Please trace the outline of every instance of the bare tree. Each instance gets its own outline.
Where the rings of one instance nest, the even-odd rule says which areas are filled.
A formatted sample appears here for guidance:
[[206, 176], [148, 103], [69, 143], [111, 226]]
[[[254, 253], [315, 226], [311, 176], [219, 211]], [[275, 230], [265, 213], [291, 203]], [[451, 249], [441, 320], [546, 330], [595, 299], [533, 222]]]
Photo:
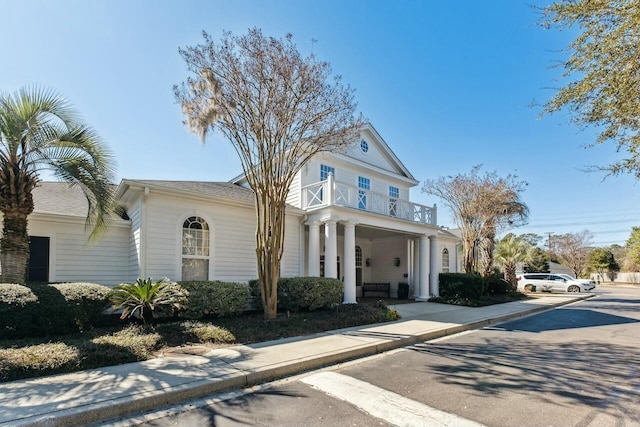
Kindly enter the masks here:
[[496, 233], [507, 227], [514, 227], [521, 223], [525, 222], [528, 215], [528, 208], [520, 199], [520, 193], [525, 189], [527, 182], [518, 181], [517, 176], [511, 174], [504, 178], [498, 176], [496, 172], [487, 172], [481, 175], [480, 170], [481, 166], [474, 166], [469, 174], [461, 174], [426, 180], [422, 189], [425, 193], [434, 195], [444, 200], [445, 205], [451, 210], [455, 223], [461, 230], [461, 236], [463, 243], [463, 267], [466, 273], [478, 271], [477, 256], [480, 250], [482, 260], [482, 272], [491, 271], [493, 264], [493, 252]]
[[193, 76], [174, 88], [176, 98], [182, 107], [189, 130], [198, 134], [204, 143], [209, 131], [217, 130], [231, 142], [239, 157], [249, 186], [254, 192], [257, 217], [256, 242], [257, 266], [265, 318], [275, 318], [277, 311], [277, 283], [284, 244], [286, 198], [292, 181], [296, 174], [311, 157], [322, 151], [341, 151], [358, 138], [358, 132], [364, 123], [362, 117], [357, 115], [353, 89], [342, 84], [339, 76], [332, 77], [330, 65], [312, 55], [305, 57], [301, 56], [289, 33], [284, 39], [265, 37], [258, 28], [252, 28], [246, 35], [236, 36], [226, 31], [218, 44], [207, 33], [203, 32], [204, 43], [178, 50]]
[[578, 278], [588, 264], [588, 255], [592, 248], [590, 247], [591, 239], [591, 234], [587, 229], [580, 232], [554, 236], [550, 245], [552, 254], [559, 259], [561, 263], [571, 268], [575, 276]]

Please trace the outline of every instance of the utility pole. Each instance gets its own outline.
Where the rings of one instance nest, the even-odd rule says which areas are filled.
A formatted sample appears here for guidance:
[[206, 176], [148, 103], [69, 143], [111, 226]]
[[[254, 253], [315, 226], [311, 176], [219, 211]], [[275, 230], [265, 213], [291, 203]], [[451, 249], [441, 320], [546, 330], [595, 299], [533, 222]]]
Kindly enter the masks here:
[[552, 232], [547, 232], [548, 236], [548, 261], [549, 263], [548, 267], [550, 270], [551, 256], [552, 251], [551, 240]]

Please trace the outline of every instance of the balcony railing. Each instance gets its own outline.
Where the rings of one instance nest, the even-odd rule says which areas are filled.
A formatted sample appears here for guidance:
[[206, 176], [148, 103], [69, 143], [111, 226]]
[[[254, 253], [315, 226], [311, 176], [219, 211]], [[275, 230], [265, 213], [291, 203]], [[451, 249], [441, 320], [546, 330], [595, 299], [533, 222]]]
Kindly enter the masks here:
[[330, 206], [342, 206], [425, 224], [436, 225], [436, 206], [430, 207], [386, 195], [335, 181], [331, 174], [327, 180], [315, 183], [302, 188], [302, 209], [309, 210]]

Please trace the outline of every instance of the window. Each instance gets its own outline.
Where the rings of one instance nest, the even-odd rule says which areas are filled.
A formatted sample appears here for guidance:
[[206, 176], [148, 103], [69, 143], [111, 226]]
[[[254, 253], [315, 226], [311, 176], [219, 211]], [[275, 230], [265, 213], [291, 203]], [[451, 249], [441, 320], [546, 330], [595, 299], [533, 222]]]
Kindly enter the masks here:
[[358, 208], [363, 210], [367, 210], [367, 191], [365, 190], [370, 190], [370, 179], [364, 177], [358, 176], [358, 187], [362, 190], [359, 190], [358, 195]]
[[335, 169], [336, 168], [322, 164], [320, 166], [320, 180], [323, 181], [327, 180], [330, 173], [334, 175], [335, 178]]
[[392, 217], [397, 215], [397, 203], [399, 196], [399, 187], [389, 186], [389, 213]]
[[192, 216], [184, 221], [182, 231], [182, 280], [208, 280], [209, 276], [209, 239], [210, 241], [209, 227], [206, 221], [200, 217], [196, 216]]
[[362, 250], [360, 246], [356, 246], [355, 249], [355, 264], [356, 268], [361, 268], [362, 266]]
[[368, 144], [363, 138], [360, 143], [360, 148], [363, 153], [367, 153], [369, 148], [368, 145]]
[[450, 271], [450, 267], [449, 252], [447, 248], [444, 248], [442, 252], [442, 271], [443, 273], [447, 273]]

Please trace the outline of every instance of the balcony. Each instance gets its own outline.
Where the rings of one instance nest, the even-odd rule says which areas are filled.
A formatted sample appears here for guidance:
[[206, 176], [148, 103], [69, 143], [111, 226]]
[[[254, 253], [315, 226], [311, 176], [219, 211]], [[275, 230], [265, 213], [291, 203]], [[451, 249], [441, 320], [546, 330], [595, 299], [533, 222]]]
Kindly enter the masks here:
[[313, 210], [330, 206], [341, 206], [401, 219], [428, 225], [437, 225], [436, 206], [429, 207], [408, 201], [390, 197], [390, 196], [335, 181], [332, 175], [326, 180], [302, 187], [302, 210]]

